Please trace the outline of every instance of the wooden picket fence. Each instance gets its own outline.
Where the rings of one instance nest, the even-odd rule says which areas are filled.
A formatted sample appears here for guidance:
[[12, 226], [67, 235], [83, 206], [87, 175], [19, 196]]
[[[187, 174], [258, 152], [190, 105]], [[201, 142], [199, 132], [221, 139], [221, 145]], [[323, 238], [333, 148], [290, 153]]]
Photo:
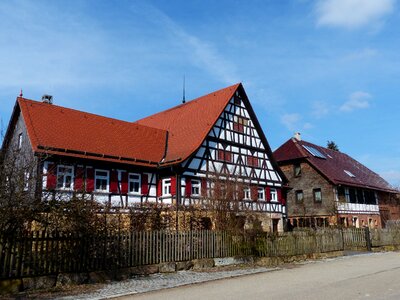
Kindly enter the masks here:
[[369, 241], [372, 246], [400, 245], [400, 229], [384, 229], [368, 231], [364, 229], [347, 229], [327, 229], [314, 231], [294, 232], [275, 234], [265, 234], [253, 236], [234, 236], [226, 232], [206, 231], [175, 232], [163, 231], [127, 232], [96, 234], [86, 236], [71, 233], [38, 231], [21, 233], [10, 236], [0, 235], [0, 279], [17, 278], [57, 274], [62, 273], [74, 273], [104, 270], [117, 270], [122, 268], [206, 258], [216, 258], [253, 255], [261, 257], [282, 256], [289, 256], [352, 249], [366, 249]]

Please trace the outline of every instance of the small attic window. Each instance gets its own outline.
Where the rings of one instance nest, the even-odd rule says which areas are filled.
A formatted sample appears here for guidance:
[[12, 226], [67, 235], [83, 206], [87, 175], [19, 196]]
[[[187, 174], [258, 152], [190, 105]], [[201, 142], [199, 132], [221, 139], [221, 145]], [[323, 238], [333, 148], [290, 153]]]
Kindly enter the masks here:
[[349, 176], [353, 178], [357, 177], [354, 175], [354, 174], [347, 170], [344, 170], [345, 173]]
[[304, 148], [311, 154], [315, 157], [323, 159], [326, 159], [326, 156], [320, 152], [320, 151], [315, 148], [311, 146], [306, 145], [302, 145], [303, 147]]

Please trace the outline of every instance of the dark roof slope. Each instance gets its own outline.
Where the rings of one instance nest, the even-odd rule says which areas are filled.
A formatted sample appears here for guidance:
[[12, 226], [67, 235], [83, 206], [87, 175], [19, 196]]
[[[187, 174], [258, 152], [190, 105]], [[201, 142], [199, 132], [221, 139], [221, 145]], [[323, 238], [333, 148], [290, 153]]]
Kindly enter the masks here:
[[34, 151], [78, 157], [148, 166], [155, 165], [162, 160], [165, 152], [167, 131], [146, 126], [104, 117], [55, 105], [26, 99], [19, 97], [17, 101], [27, 128], [28, 135]]
[[177, 162], [185, 160], [188, 157], [197, 149], [198, 149], [215, 123], [227, 104], [241, 84], [239, 83], [198, 98], [188, 102], [158, 113], [137, 121], [136, 124], [139, 124], [166, 130], [169, 132], [167, 153], [165, 163], [173, 161]]
[[[307, 160], [310, 164], [330, 181], [334, 184], [338, 185], [340, 184], [386, 191], [391, 192], [397, 192], [384, 179], [377, 174], [348, 155], [344, 153], [325, 148], [305, 141], [299, 141], [293, 138], [292, 138], [279, 147], [274, 153], [275, 158], [278, 162], [278, 164], [282, 165], [290, 161], [301, 159]], [[326, 159], [318, 158], [307, 151], [303, 146], [313, 147], [326, 157]], [[355, 176], [353, 177], [344, 171], [348, 171]]]

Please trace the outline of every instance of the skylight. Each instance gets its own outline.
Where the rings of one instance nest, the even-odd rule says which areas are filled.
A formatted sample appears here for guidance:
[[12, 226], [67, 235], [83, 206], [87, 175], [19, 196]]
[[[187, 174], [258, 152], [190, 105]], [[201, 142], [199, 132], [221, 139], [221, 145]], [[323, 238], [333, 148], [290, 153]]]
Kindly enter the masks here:
[[302, 146], [308, 151], [308, 152], [314, 156], [319, 158], [326, 159], [326, 156], [320, 152], [320, 151], [313, 147], [305, 145]]
[[354, 174], [347, 170], [344, 170], [345, 173], [349, 176], [353, 178], [356, 177]]

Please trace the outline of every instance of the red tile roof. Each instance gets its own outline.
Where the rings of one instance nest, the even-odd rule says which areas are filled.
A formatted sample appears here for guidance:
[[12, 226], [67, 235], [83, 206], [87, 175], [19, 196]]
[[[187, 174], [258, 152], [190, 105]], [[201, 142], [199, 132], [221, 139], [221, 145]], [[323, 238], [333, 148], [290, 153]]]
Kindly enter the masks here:
[[164, 157], [167, 131], [142, 125], [104, 117], [51, 104], [34, 101], [19, 97], [17, 100], [26, 124], [28, 134], [34, 151], [69, 156], [124, 163], [147, 166], [154, 166]]
[[[397, 192], [384, 179], [351, 157], [344, 153], [325, 148], [305, 141], [299, 141], [293, 138], [292, 138], [279, 147], [274, 153], [275, 158], [280, 166], [295, 160], [304, 159], [307, 161], [324, 176], [335, 185], [339, 185], [339, 184], [366, 188], [386, 191], [391, 192]], [[326, 159], [316, 157], [309, 153], [302, 145], [313, 147], [326, 157]], [[351, 172], [355, 177], [352, 177], [346, 174], [345, 170]]]
[[167, 153], [165, 163], [169, 161], [183, 161], [195, 151], [201, 144], [224, 109], [227, 104], [241, 84], [239, 83], [198, 98], [188, 102], [137, 121], [136, 123], [169, 131]]

